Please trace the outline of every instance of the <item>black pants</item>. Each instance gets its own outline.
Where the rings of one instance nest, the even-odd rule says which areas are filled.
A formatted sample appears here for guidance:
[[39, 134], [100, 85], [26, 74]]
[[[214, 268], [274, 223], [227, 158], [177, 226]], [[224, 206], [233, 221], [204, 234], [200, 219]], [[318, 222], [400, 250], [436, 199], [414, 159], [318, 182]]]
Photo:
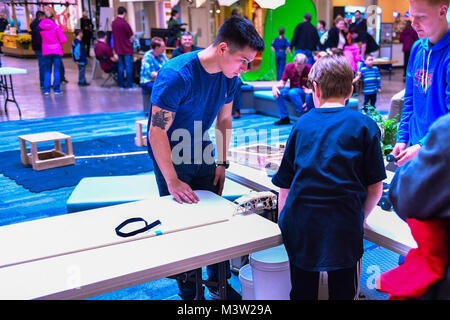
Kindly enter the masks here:
[[[328, 284], [329, 300], [354, 300], [356, 296], [359, 282], [358, 279], [359, 274], [357, 264], [355, 267], [327, 272], [328, 276]], [[319, 282], [320, 272], [316, 272], [306, 271], [296, 267], [292, 264], [290, 264], [290, 271], [292, 288], [290, 294], [290, 300], [318, 300]]]
[[373, 94], [364, 95], [364, 101], [363, 105], [365, 106], [370, 104], [371, 106], [376, 107], [377, 95], [377, 93], [373, 93]]
[[408, 66], [410, 55], [410, 51], [406, 51], [405, 53], [404, 51], [404, 61], [403, 76], [406, 77], [407, 66]]

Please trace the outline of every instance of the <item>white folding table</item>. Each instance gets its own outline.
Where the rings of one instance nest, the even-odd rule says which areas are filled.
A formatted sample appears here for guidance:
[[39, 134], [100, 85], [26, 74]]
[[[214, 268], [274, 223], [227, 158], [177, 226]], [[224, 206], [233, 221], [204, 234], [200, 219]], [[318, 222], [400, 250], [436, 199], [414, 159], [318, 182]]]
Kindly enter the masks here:
[[[0, 227], [0, 241], [8, 241], [8, 246], [2, 246], [0, 254], [0, 299], [83, 299], [191, 270], [276, 246], [282, 243], [281, 233], [277, 224], [256, 214], [242, 216], [234, 215], [234, 206], [229, 201], [211, 193], [196, 191], [201, 201], [196, 205], [169, 203], [165, 197], [128, 203], [55, 217], [26, 222]], [[115, 234], [114, 227], [124, 220], [135, 216], [142, 216], [149, 222], [159, 215], [162, 222], [160, 226], [139, 235], [128, 238], [120, 238]], [[207, 218], [208, 209], [215, 218]], [[203, 209], [199, 210], [196, 206], [203, 202]], [[226, 279], [220, 279], [223, 290]], [[175, 212], [171, 218], [165, 219], [171, 212]]]
[[[397, 216], [395, 212], [382, 210], [378, 205], [368, 217], [364, 230], [364, 235], [365, 239], [392, 251], [402, 255], [406, 255], [409, 249], [417, 247], [416, 243], [407, 224]], [[233, 162], [232, 161], [226, 173], [227, 178], [257, 191], [272, 191], [278, 194], [279, 188], [272, 183], [266, 172]], [[387, 177], [385, 181], [389, 184], [395, 174], [390, 171], [386, 171]]]
[[[21, 120], [21, 110], [18, 104], [14, 94], [14, 88], [12, 79], [12, 75], [23, 74], [27, 74], [27, 70], [22, 68], [6, 67], [0, 67], [0, 85], [1, 89], [5, 91], [6, 94], [4, 106], [5, 113], [8, 114], [7, 107], [7, 102], [14, 102], [19, 112], [19, 116]], [[9, 96], [11, 91], [11, 97]], [[9, 78], [9, 83], [7, 82]]]

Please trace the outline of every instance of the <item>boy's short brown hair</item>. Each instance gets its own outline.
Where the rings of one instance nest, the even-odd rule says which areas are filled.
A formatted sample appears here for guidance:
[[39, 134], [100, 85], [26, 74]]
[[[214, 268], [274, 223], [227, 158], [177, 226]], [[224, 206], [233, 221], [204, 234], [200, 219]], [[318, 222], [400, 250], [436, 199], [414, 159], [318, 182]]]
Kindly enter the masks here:
[[344, 56], [332, 54], [323, 57], [316, 61], [310, 71], [308, 78], [308, 86], [313, 89], [313, 85], [314, 81], [321, 89], [321, 99], [338, 98], [346, 98], [350, 95], [352, 88], [352, 82], [354, 78], [354, 71]]

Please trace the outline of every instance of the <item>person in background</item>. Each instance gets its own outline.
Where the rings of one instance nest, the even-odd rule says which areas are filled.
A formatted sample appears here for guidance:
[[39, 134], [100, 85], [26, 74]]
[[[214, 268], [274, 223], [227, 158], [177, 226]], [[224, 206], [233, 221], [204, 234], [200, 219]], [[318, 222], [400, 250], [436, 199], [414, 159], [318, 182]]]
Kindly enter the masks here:
[[5, 30], [9, 27], [9, 23], [7, 19], [5, 18], [4, 13], [0, 12], [0, 32], [5, 32]]
[[[280, 116], [280, 120], [276, 121], [274, 125], [283, 125], [290, 124], [290, 119], [287, 105], [287, 101], [289, 101], [294, 105], [297, 112], [300, 115], [304, 113], [304, 105], [311, 96], [311, 95], [305, 93], [306, 84], [311, 67], [311, 65], [307, 64], [307, 57], [301, 53], [297, 53], [294, 58], [294, 62], [287, 64], [284, 71], [281, 79], [277, 84], [272, 87], [272, 93], [276, 101]], [[286, 83], [289, 78], [290, 83], [290, 87], [286, 89]]]
[[43, 89], [44, 87], [45, 68], [44, 61], [42, 54], [42, 40], [40, 32], [39, 24], [45, 16], [45, 13], [42, 11], [37, 11], [35, 18], [30, 25], [32, 41], [31, 42], [32, 48], [36, 55], [38, 61], [40, 88]]
[[286, 63], [286, 50], [292, 55], [292, 53], [289, 45], [289, 41], [284, 37], [285, 30], [283, 27], [279, 27], [278, 35], [272, 42], [271, 49], [275, 54], [276, 69], [277, 81], [281, 79]]
[[172, 9], [171, 14], [171, 18], [170, 18], [168, 23], [169, 35], [168, 39], [167, 46], [172, 47], [176, 47], [179, 45], [179, 41], [181, 36], [181, 32], [186, 30], [181, 27], [186, 24], [180, 24], [179, 21], [180, 15], [177, 9]]
[[172, 58], [174, 58], [184, 53], [200, 50], [203, 49], [193, 44], [193, 35], [189, 32], [185, 31], [181, 33], [181, 45], [174, 50], [172, 52]]
[[80, 29], [76, 29], [74, 33], [75, 33], [75, 38], [72, 44], [72, 48], [71, 50], [73, 61], [77, 64], [79, 72], [78, 83], [79, 86], [89, 86], [90, 84], [86, 82], [85, 73], [87, 62], [87, 57], [82, 40], [83, 38], [83, 31]]
[[310, 66], [314, 63], [312, 52], [316, 50], [318, 45], [320, 41], [317, 30], [311, 23], [312, 15], [306, 12], [303, 18], [303, 22], [297, 25], [290, 43], [290, 49], [295, 48], [295, 54], [299, 53], [303, 53], [307, 57], [307, 61]]
[[151, 104], [150, 98], [152, 93], [152, 89], [157, 75], [162, 66], [169, 60], [165, 54], [166, 45], [163, 39], [159, 37], [155, 37], [151, 39], [151, 49], [146, 52], [143, 57], [141, 66], [140, 77], [140, 85], [142, 89], [144, 112], [148, 115]]
[[317, 30], [319, 37], [319, 43], [317, 49], [320, 50], [324, 50], [324, 44], [328, 35], [327, 32], [329, 31], [325, 29], [326, 27], [326, 22], [322, 20], [319, 20], [317, 23]]
[[62, 44], [66, 42], [67, 40], [60, 26], [53, 20], [54, 18], [53, 12], [49, 11], [45, 11], [45, 17], [39, 24], [40, 32], [42, 40], [42, 53], [45, 65], [44, 84], [43, 92], [45, 96], [50, 94], [52, 70], [53, 67], [53, 88], [54, 94], [63, 94], [60, 88], [61, 78], [61, 67], [63, 52]]
[[405, 27], [401, 33], [400, 36], [399, 40], [403, 45], [402, 49], [404, 56], [403, 77], [405, 81], [406, 78], [406, 72], [412, 47], [415, 42], [419, 39], [416, 31], [412, 28], [411, 21], [407, 19]]
[[376, 108], [377, 94], [381, 92], [381, 79], [378, 67], [373, 64], [374, 60], [373, 56], [367, 54], [364, 61], [365, 65], [361, 67], [360, 71], [355, 78], [355, 83], [360, 77], [363, 82], [363, 90], [364, 98], [363, 107], [365, 112], [368, 105]]
[[380, 140], [380, 130], [374, 120], [363, 114], [345, 107], [345, 102], [352, 94], [353, 71], [344, 57], [337, 55], [327, 55], [317, 60], [308, 75], [308, 87], [313, 90], [313, 99], [316, 107], [300, 118], [290, 133], [279, 169], [272, 179], [272, 183], [280, 188], [278, 205], [279, 225], [289, 260], [291, 280], [290, 300], [318, 300], [318, 295], [320, 272], [327, 272], [329, 300], [354, 300], [358, 294], [359, 270], [364, 250], [363, 242], [364, 222], [377, 204], [383, 192], [383, 181], [386, 175]]
[[[16, 17], [17, 33], [19, 33], [21, 29], [21, 21], [17, 18]], [[14, 19], [12, 17], [9, 22], [9, 27], [11, 28], [15, 27], [14, 23]]]
[[345, 31], [346, 27], [346, 23], [343, 17], [339, 16], [335, 19], [335, 24], [328, 32], [328, 37], [324, 45], [326, 49], [330, 49], [333, 50], [338, 49], [342, 49], [342, 51], [347, 44], [348, 46], [348, 44]]
[[359, 34], [362, 34], [367, 32], [367, 23], [366, 19], [362, 19], [362, 14], [360, 10], [356, 10], [354, 14], [355, 18], [355, 22], [354, 22], [350, 25], [350, 29], [352, 26], [356, 27], [357, 30]]
[[90, 57], [90, 49], [93, 33], [94, 26], [91, 20], [88, 16], [88, 12], [84, 11], [80, 20], [80, 29], [82, 30], [83, 34], [82, 41], [87, 57]]
[[118, 67], [118, 56], [113, 52], [112, 48], [108, 45], [107, 40], [107, 36], [106, 32], [102, 31], [97, 31], [97, 42], [95, 46], [94, 45], [94, 50], [96, 58], [98, 58], [100, 62], [100, 66], [102, 70], [109, 73], [110, 72], [117, 73]]
[[134, 79], [133, 74], [133, 47], [132, 42], [134, 39], [134, 34], [130, 26], [126, 20], [127, 11], [124, 7], [120, 6], [117, 11], [117, 16], [112, 23], [113, 46], [114, 50], [118, 55], [118, 79], [119, 87], [123, 89], [128, 88], [134, 88], [133, 83]]
[[412, 22], [412, 26], [418, 34], [419, 39], [412, 47], [409, 65], [407, 70], [403, 108], [397, 135], [397, 140], [392, 153], [398, 160], [396, 164], [401, 166], [414, 157], [419, 151], [428, 133], [430, 127], [433, 122], [450, 111], [450, 28], [446, 17], [448, 12], [450, 0], [410, 0], [410, 14]]

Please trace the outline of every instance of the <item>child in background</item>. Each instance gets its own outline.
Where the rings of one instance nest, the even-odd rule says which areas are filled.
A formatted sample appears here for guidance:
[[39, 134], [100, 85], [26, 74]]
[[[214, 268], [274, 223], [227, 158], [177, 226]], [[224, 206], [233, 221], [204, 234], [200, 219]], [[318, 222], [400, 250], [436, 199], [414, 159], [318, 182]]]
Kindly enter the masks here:
[[376, 205], [381, 197], [383, 189], [382, 181], [386, 176], [380, 141], [380, 131], [376, 123], [368, 116], [344, 106], [346, 100], [351, 96], [354, 73], [344, 56], [328, 55], [317, 60], [309, 73], [308, 86], [313, 90], [314, 108], [299, 118], [290, 135], [279, 170], [271, 181], [280, 188], [279, 197], [279, 224], [284, 244], [289, 257], [292, 289], [290, 295], [292, 300], [303, 299], [318, 300], [319, 276], [321, 271], [328, 272], [329, 299], [333, 300], [342, 299], [354, 299], [357, 294], [358, 278], [358, 265], [363, 254], [363, 225], [366, 218]]
[[368, 54], [364, 61], [365, 65], [362, 66], [360, 70], [357, 74], [357, 78], [362, 78], [363, 82], [363, 88], [364, 100], [363, 107], [366, 112], [367, 105], [370, 105], [375, 108], [376, 107], [377, 93], [381, 92], [381, 79], [378, 67], [374, 65], [374, 57]]
[[279, 28], [279, 33], [278, 37], [274, 39], [272, 43], [271, 48], [275, 53], [276, 68], [277, 78], [278, 82], [281, 78], [286, 64], [286, 50], [287, 50], [292, 54], [291, 50], [289, 46], [289, 41], [284, 37], [285, 29], [282, 27]]
[[76, 29], [75, 32], [75, 36], [76, 36], [72, 44], [72, 57], [74, 62], [77, 63], [79, 71], [79, 76], [78, 85], [81, 86], [86, 86], [90, 85], [90, 84], [86, 82], [85, 73], [85, 71], [87, 63], [87, 57], [82, 41], [83, 33], [81, 29]]

